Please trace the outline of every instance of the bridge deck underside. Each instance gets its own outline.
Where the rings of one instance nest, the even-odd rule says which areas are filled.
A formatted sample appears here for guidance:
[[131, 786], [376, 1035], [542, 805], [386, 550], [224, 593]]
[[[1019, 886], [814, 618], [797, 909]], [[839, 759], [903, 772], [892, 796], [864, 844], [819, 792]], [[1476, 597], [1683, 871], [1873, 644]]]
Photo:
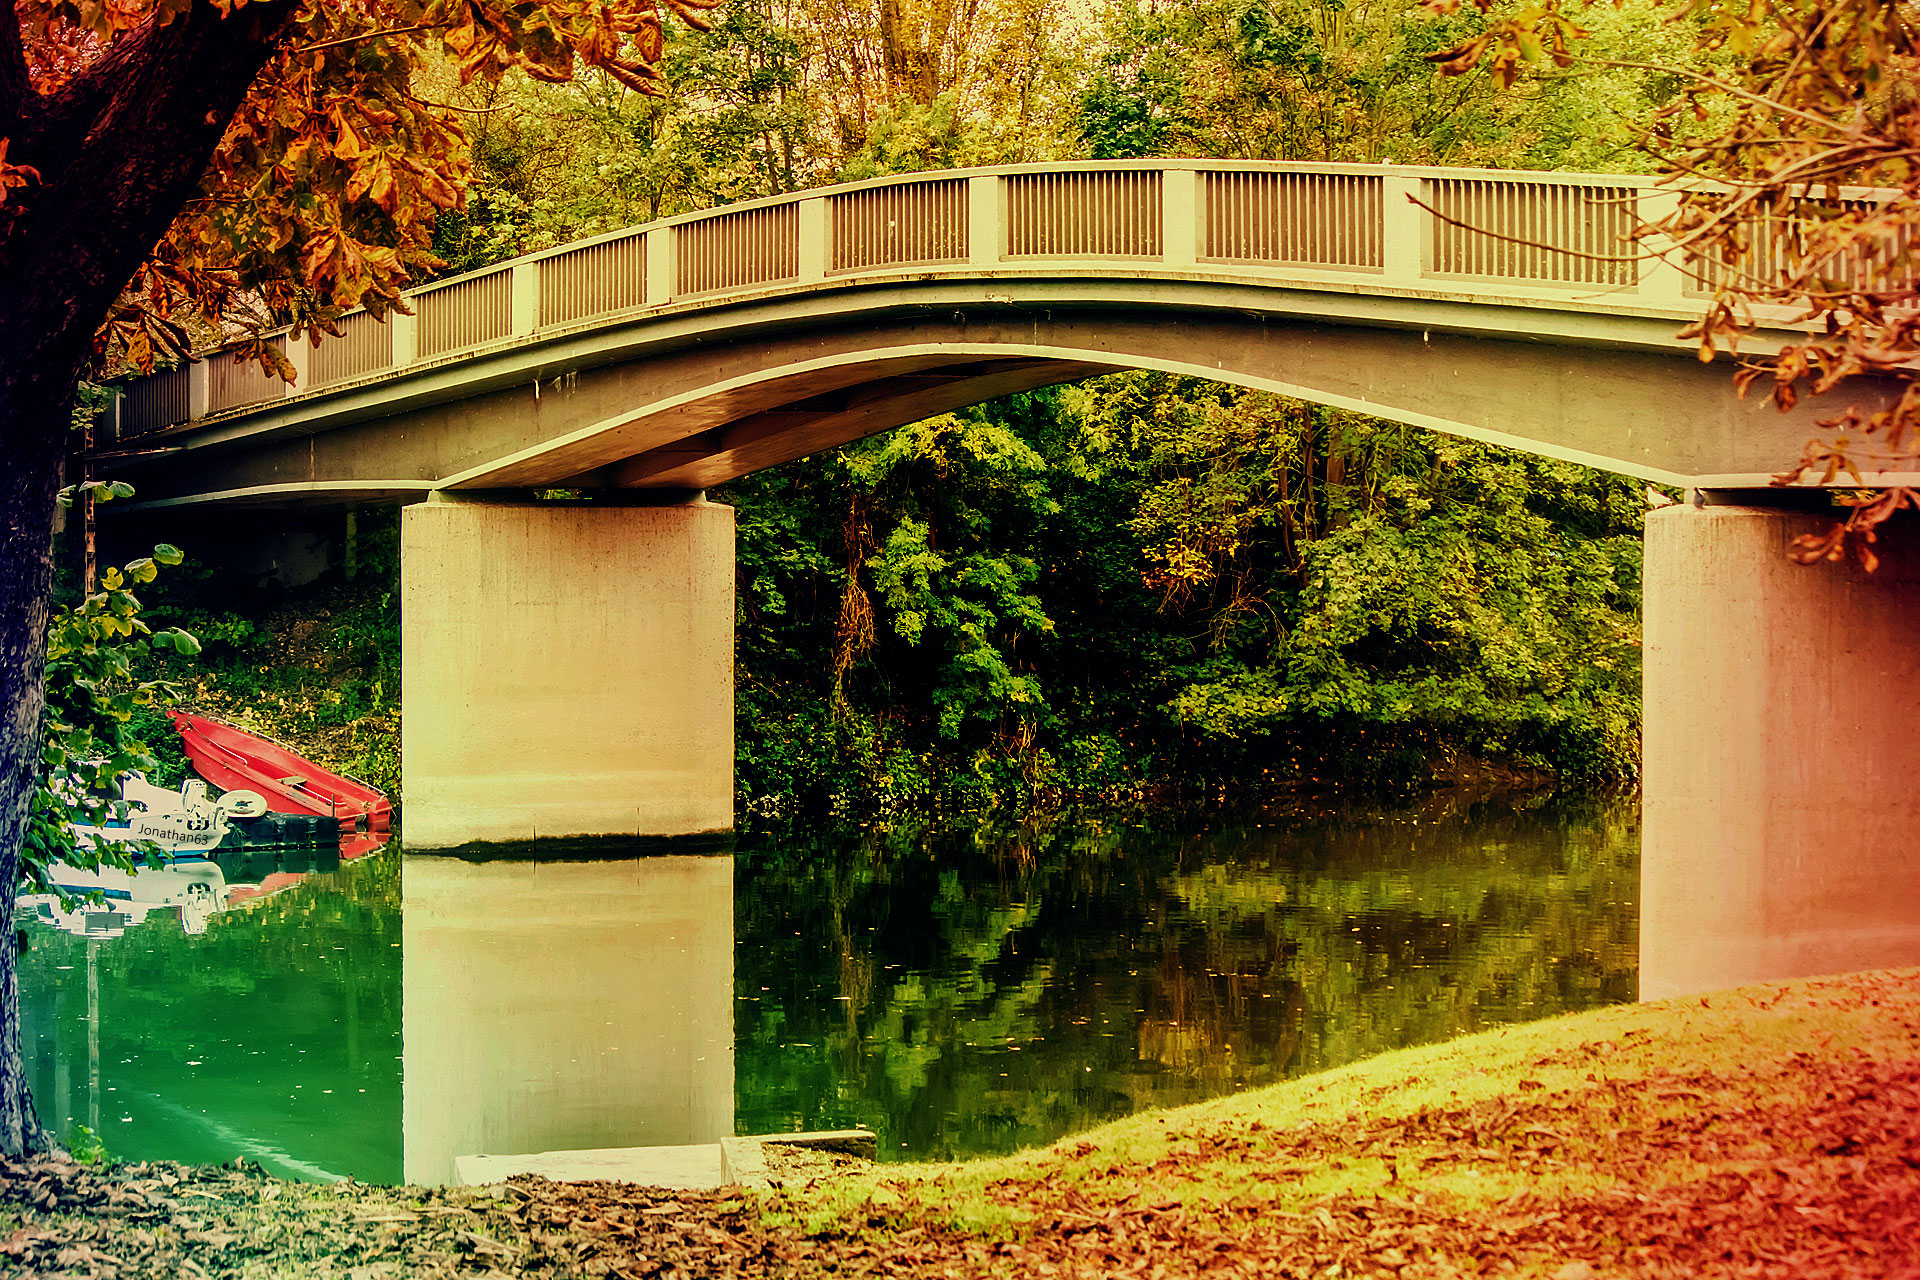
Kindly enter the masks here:
[[1815, 433], [1813, 406], [1786, 415], [1730, 394], [1728, 366], [1635, 345], [1511, 338], [1449, 328], [1309, 318], [1246, 307], [1182, 306], [1161, 287], [1151, 306], [1099, 302], [896, 307], [775, 325], [740, 324], [701, 340], [611, 342], [506, 353], [447, 376], [398, 379], [229, 422], [213, 421], [153, 442], [173, 449], [136, 460], [143, 505], [364, 501], [416, 497], [433, 490], [596, 488], [701, 489], [903, 424], [998, 396], [1126, 368], [1160, 369], [1250, 386], [1659, 481], [1715, 487], [1763, 486]]

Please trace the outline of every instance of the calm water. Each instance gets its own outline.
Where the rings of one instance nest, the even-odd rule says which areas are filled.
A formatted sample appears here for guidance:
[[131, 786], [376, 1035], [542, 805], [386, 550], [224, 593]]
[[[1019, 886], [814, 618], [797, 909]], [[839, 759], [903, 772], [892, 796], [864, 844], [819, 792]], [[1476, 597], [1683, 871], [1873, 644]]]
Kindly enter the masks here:
[[724, 1134], [867, 1125], [880, 1133], [883, 1157], [942, 1157], [1011, 1150], [1155, 1105], [1191, 1101], [1337, 1065], [1389, 1048], [1634, 997], [1638, 828], [1632, 804], [1587, 799], [1473, 803], [1441, 797], [1404, 810], [1249, 814], [1206, 822], [1061, 819], [1025, 827], [751, 838], [733, 855], [532, 864], [377, 853], [214, 916], [197, 936], [166, 910], [103, 940], [32, 924], [20, 971], [26, 1053], [43, 1119], [62, 1133], [91, 1122], [115, 1156], [210, 1161], [245, 1155], [289, 1176], [444, 1181], [456, 1155], [708, 1141]]

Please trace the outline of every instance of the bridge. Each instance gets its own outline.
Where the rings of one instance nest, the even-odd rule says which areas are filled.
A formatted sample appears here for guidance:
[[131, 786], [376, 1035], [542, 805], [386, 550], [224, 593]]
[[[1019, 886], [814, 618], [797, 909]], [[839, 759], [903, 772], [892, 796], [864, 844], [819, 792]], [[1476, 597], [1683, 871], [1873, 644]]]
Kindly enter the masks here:
[[1675, 331], [1703, 309], [1708, 283], [1623, 239], [1678, 197], [1643, 178], [1397, 167], [1154, 161], [1077, 163], [915, 174], [729, 206], [578, 242], [409, 292], [410, 316], [348, 316], [337, 339], [269, 335], [301, 376], [289, 386], [227, 350], [128, 386], [107, 429], [146, 510], [175, 516], [265, 506], [407, 503], [403, 531], [405, 836], [415, 849], [486, 840], [727, 830], [732, 816], [732, 517], [704, 489], [901, 424], [1012, 392], [1134, 367], [1209, 377], [1688, 488], [1691, 501], [1650, 515], [1646, 531], [1644, 993], [1920, 959], [1920, 858], [1908, 855], [1920, 808], [1909, 786], [1920, 633], [1911, 554], [1870, 576], [1845, 566], [1791, 567], [1783, 547], [1821, 517], [1780, 505], [1765, 487], [1815, 432], [1813, 405], [1785, 414], [1733, 397], [1726, 363], [1702, 364]]

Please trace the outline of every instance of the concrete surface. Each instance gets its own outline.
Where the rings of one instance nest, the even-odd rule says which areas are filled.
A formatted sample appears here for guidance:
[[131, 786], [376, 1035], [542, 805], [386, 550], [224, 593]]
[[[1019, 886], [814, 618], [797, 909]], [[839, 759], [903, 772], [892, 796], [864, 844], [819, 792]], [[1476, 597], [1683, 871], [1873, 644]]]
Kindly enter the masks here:
[[682, 1190], [708, 1190], [731, 1184], [724, 1172], [719, 1143], [690, 1145], [618, 1148], [575, 1151], [556, 1151], [514, 1156], [470, 1155], [455, 1159], [453, 1186], [478, 1186], [529, 1174], [555, 1181], [607, 1180]]
[[726, 1185], [737, 1185], [754, 1188], [769, 1187], [771, 1180], [764, 1146], [758, 1138], [724, 1138], [720, 1143], [722, 1176]]
[[[1569, 228], [1540, 201], [1597, 199], [1624, 216], [1659, 216], [1674, 196], [1647, 178], [1369, 165], [1292, 165], [1237, 161], [1137, 160], [1119, 166], [1148, 184], [1100, 185], [1101, 161], [895, 176], [748, 203], [800, 216], [767, 221], [711, 209], [524, 257], [475, 273], [509, 289], [429, 287], [419, 306], [450, 305], [487, 339], [462, 349], [420, 348], [421, 322], [403, 316], [387, 331], [383, 362], [336, 381], [280, 384], [237, 372], [233, 352], [146, 380], [128, 399], [126, 423], [167, 447], [111, 461], [140, 491], [130, 508], [414, 501], [436, 490], [630, 486], [693, 490], [992, 396], [1118, 369], [1154, 369], [1222, 380], [1669, 483], [1715, 488], [1764, 487], [1827, 410], [1808, 399], [1788, 413], [1734, 397], [1725, 361], [1702, 367], [1678, 331], [1705, 309], [1679, 266], [1653, 257], [1606, 285], [1554, 252], [1458, 256], [1477, 233], [1438, 220], [1423, 205], [1447, 182], [1483, 191], [1489, 229], [1528, 227], [1580, 254], [1595, 248], [1584, 218]], [[842, 231], [856, 233], [880, 188], [961, 181], [966, 205], [933, 215], [967, 252], [928, 262], [897, 243], [828, 270]], [[543, 279], [564, 290], [616, 240], [648, 256], [645, 289], [543, 316]], [[1298, 249], [1304, 261], [1276, 261], [1221, 225], [1200, 189], [1256, 173], [1265, 186], [1241, 211]], [[680, 279], [673, 246], [688, 234], [747, 269], [722, 282]], [[1087, 240], [1088, 220], [1116, 219], [1162, 232], [1118, 256]], [[1363, 204], [1284, 197], [1302, 177], [1375, 188]], [[1752, 348], [1771, 351], [1799, 318], [1782, 308], [1762, 314]], [[1899, 393], [1897, 384], [1858, 378], [1849, 395], [1864, 409]], [[1076, 198], [1034, 201], [1034, 185], [1090, 182]], [[305, 339], [283, 334], [294, 366], [307, 362]]]
[[455, 1158], [481, 1152], [499, 1158], [605, 1147], [609, 1139], [636, 1146], [709, 1146], [734, 1133], [733, 857], [648, 857], [606, 862], [484, 862], [408, 854], [403, 865], [403, 1173], [408, 1182], [436, 1184], [455, 1177]]
[[[1762, 397], [1736, 399], [1727, 364], [1702, 365], [1691, 352], [1648, 349], [1675, 321], [1625, 333], [1615, 313], [1488, 305], [1476, 301], [1296, 292], [1235, 278], [1154, 278], [1144, 266], [1126, 276], [1028, 269], [969, 280], [913, 280], [845, 295], [831, 291], [758, 298], [717, 315], [702, 312], [624, 320], [610, 330], [515, 346], [168, 436], [173, 452], [124, 464], [140, 496], [112, 519], [158, 507], [416, 501], [437, 490], [602, 487], [700, 488], [1009, 391], [1141, 367], [1247, 386], [1658, 481], [1712, 487], [1761, 486], [1815, 434], [1813, 408], [1781, 415]], [[1863, 405], [1879, 394], [1864, 380], [1857, 391]]]
[[1833, 515], [1683, 504], [1647, 516], [1645, 571], [1643, 822], [1640, 993], [1645, 1000], [1771, 980], [1920, 962], [1920, 521], [1899, 520], [1881, 538], [1882, 567], [1870, 575], [1855, 564], [1796, 565], [1786, 553], [1795, 536], [1832, 526]]
[[530, 1173], [556, 1181], [609, 1180], [680, 1189], [708, 1189], [731, 1185], [766, 1187], [770, 1182], [766, 1150], [769, 1146], [786, 1146], [847, 1154], [870, 1160], [876, 1155], [876, 1137], [870, 1130], [858, 1129], [728, 1137], [706, 1144], [551, 1151], [515, 1156], [468, 1155], [455, 1158], [453, 1185], [478, 1186]]
[[662, 507], [434, 502], [408, 508], [402, 518], [403, 771], [406, 843], [411, 850], [445, 848], [471, 842], [611, 835], [670, 836], [731, 830], [733, 818], [733, 726], [734, 525], [732, 508], [701, 501]]

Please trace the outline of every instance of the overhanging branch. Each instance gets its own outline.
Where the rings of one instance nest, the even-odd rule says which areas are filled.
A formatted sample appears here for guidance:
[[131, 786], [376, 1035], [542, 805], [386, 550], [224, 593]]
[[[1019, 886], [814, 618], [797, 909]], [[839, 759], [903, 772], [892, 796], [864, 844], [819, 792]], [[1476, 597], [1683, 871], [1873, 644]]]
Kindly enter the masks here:
[[223, 14], [211, 0], [196, 0], [168, 24], [149, 24], [121, 38], [58, 95], [37, 100], [26, 130], [27, 154], [8, 158], [40, 168], [43, 179], [0, 235], [0, 347], [38, 380], [68, 388], [85, 362], [97, 324], [191, 195], [242, 99], [285, 34], [296, 0], [257, 0]]
[[20, 33], [15, 0], [0, 0], [0, 138], [10, 138], [14, 132], [27, 96], [32, 92]]

